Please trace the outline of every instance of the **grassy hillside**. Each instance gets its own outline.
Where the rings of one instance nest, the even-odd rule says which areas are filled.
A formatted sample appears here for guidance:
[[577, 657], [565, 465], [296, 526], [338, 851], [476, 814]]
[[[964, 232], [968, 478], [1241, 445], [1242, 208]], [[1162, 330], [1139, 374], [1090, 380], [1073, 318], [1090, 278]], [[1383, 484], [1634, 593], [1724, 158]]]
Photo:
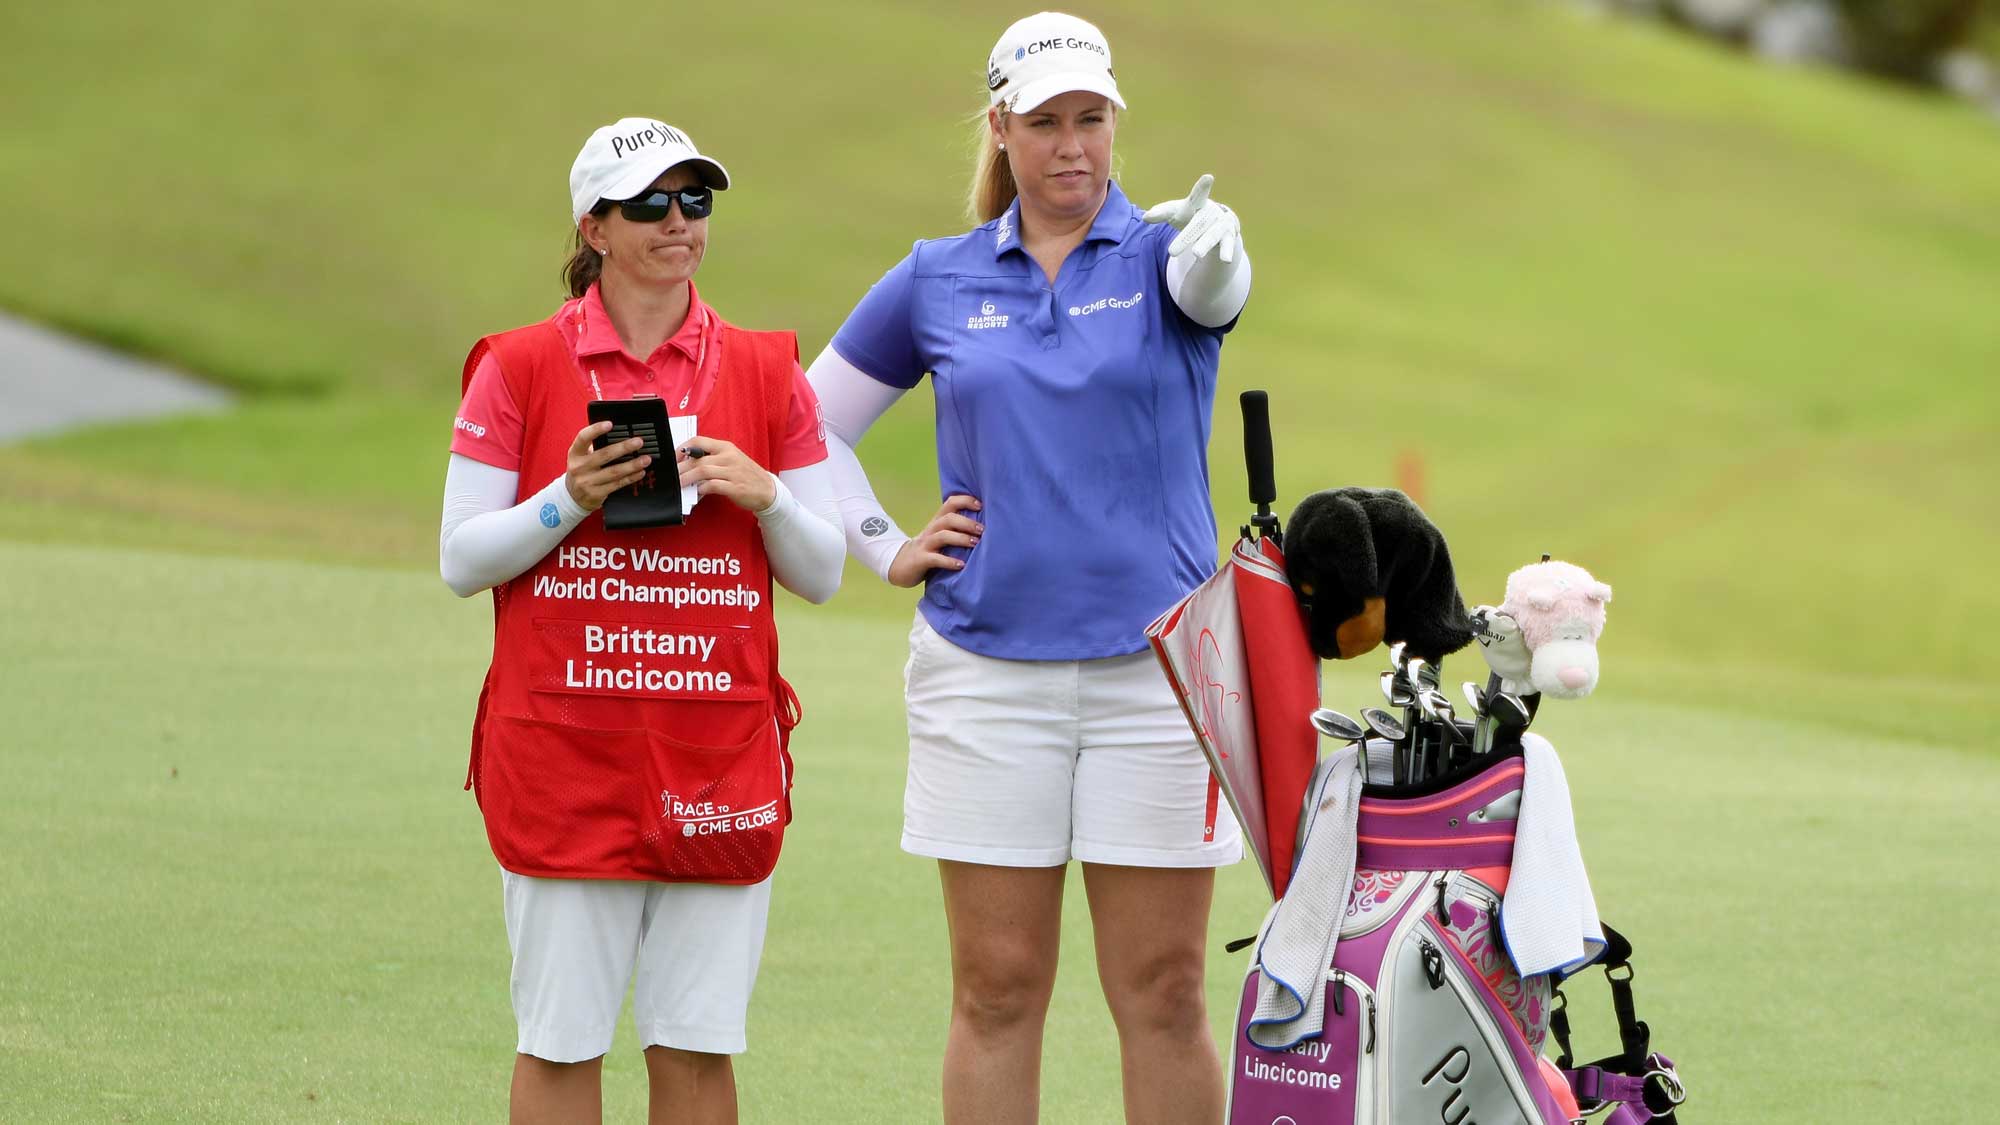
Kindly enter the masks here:
[[[2000, 549], [2000, 511], [1984, 493], [2000, 471], [2000, 320], [1991, 310], [2000, 239], [2000, 136], [1971, 110], [1838, 76], [1765, 70], [1653, 29], [1580, 20], [1561, 7], [1463, 2], [1415, 7], [1299, 4], [1220, 12], [1198, 5], [1098, 4], [1132, 107], [1118, 141], [1126, 186], [1138, 200], [1172, 197], [1203, 170], [1244, 217], [1259, 276], [1252, 309], [1224, 354], [1227, 387], [1268, 386], [1280, 405], [1279, 470], [1285, 498], [1335, 483], [1391, 483], [1398, 458], [1422, 459], [1428, 508], [1452, 538], [1468, 595], [1491, 600], [1507, 570], [1546, 549], [1596, 568], [1620, 590], [1609, 645], [1663, 683], [1681, 666], [1695, 682], [1904, 676], [1972, 697], [1972, 737], [1993, 734], [2000, 655], [1962, 624], [2000, 615], [2000, 595], [1971, 562]], [[57, 439], [0, 454], [0, 509], [14, 534], [423, 564], [458, 361], [475, 335], [544, 314], [564, 242], [566, 165], [586, 129], [623, 112], [659, 112], [686, 126], [738, 173], [717, 221], [703, 290], [742, 323], [797, 326], [809, 355], [911, 239], [955, 230], [963, 129], [995, 18], [977, 5], [720, 5], [621, 11], [616, 26], [565, 49], [545, 5], [316, 5], [282, 19], [261, 5], [25, 7], [0, 15], [15, 61], [0, 77], [0, 102], [25, 107], [0, 158], [0, 233], [28, 265], [0, 275], [0, 305], [168, 358], [264, 397], [240, 415]], [[933, 495], [922, 394], [886, 419], [866, 451], [886, 494], [914, 521]], [[1225, 399], [1216, 430], [1216, 498], [1227, 522], [1240, 512], [1235, 415]]]

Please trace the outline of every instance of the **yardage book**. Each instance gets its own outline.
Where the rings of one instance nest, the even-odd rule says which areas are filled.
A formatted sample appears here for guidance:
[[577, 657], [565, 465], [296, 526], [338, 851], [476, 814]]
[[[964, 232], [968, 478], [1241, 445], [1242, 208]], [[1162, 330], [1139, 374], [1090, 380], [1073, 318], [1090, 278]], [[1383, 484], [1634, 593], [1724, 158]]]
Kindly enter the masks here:
[[613, 428], [595, 440], [594, 448], [602, 448], [638, 437], [646, 443], [637, 455], [650, 455], [654, 460], [640, 481], [607, 497], [602, 507], [606, 529], [628, 530], [681, 524], [699, 501], [695, 487], [675, 488], [678, 478], [674, 451], [696, 434], [696, 416], [669, 417], [664, 400], [652, 396], [622, 400], [594, 400], [588, 403], [588, 419], [593, 423], [610, 421]]

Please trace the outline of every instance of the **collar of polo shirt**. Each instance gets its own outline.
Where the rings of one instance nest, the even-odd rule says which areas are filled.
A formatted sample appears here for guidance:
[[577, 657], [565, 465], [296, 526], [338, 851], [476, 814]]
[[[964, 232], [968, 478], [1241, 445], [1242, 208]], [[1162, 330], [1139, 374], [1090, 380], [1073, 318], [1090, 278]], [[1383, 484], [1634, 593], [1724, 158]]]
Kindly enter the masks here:
[[[1134, 222], [1133, 209], [1115, 181], [1108, 181], [1105, 198], [1083, 242], [1102, 241], [1121, 243], [1129, 233]], [[1018, 196], [996, 222], [994, 242], [994, 255], [996, 259], [1011, 250], [1025, 252], [1020, 235], [1020, 201]]]

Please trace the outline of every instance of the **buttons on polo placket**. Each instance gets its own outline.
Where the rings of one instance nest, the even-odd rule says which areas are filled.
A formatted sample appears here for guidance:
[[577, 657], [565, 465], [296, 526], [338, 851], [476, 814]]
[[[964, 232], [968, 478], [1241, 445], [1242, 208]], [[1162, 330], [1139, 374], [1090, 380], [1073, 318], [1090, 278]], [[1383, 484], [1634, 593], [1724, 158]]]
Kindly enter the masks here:
[[1049, 286], [1042, 289], [1042, 299], [1036, 302], [1033, 320], [1033, 326], [1040, 335], [1040, 345], [1043, 350], [1052, 350], [1060, 347], [1060, 339], [1057, 332], [1056, 309], [1057, 302], [1054, 287]]

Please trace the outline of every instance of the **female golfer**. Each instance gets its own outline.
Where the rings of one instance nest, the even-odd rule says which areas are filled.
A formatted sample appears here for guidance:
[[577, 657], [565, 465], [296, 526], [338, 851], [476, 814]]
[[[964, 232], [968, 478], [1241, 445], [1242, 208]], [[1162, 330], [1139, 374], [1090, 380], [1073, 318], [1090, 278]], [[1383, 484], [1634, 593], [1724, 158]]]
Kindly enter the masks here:
[[[1204, 954], [1214, 867], [1240, 858], [1240, 838], [1167, 683], [1146, 651], [1143, 626], [1212, 573], [1218, 549], [1204, 458], [1221, 341], [1246, 302], [1251, 273], [1233, 214], [1209, 200], [1206, 175], [1187, 198], [1141, 213], [1108, 178], [1122, 102], [1102, 32], [1074, 16], [1043, 12], [1009, 26], [991, 53], [970, 204], [979, 227], [957, 237], [921, 242], [864, 297], [808, 374], [823, 403], [848, 547], [892, 584], [928, 582], [912, 632], [906, 676], [910, 748], [902, 847], [939, 860], [955, 982], [943, 1077], [944, 1118], [950, 1123], [1035, 1121], [1042, 1028], [1055, 973], [1066, 861], [1081, 860], [1103, 988], [1120, 1038], [1127, 1121], [1212, 1123], [1223, 1115], [1223, 1077], [1202, 1001]], [[943, 509], [911, 539], [877, 505], [850, 447], [903, 391], [932, 376]]]
[[[652, 1122], [735, 1122], [736, 1106], [730, 1056], [745, 1049], [745, 1016], [764, 938], [772, 870], [789, 810], [790, 760], [784, 746], [798, 706], [778, 672], [770, 579], [817, 603], [836, 591], [844, 550], [813, 395], [798, 366], [793, 335], [739, 330], [702, 301], [691, 280], [704, 256], [716, 191], [729, 187], [728, 173], [673, 126], [630, 117], [593, 133], [570, 170], [575, 248], [565, 274], [571, 297], [548, 321], [481, 339], [465, 362], [466, 392], [453, 437], [441, 537], [441, 573], [458, 595], [494, 589], [496, 643], [474, 726], [470, 775], [500, 867], [519, 1042], [510, 1098], [514, 1123], [598, 1121], [601, 1064], [629, 983], [648, 1068]], [[693, 438], [656, 445], [698, 495], [683, 525], [609, 531], [598, 511], [612, 493], [666, 476], [635, 438], [593, 448], [611, 423], [588, 424], [588, 402], [652, 396], [693, 423]]]

